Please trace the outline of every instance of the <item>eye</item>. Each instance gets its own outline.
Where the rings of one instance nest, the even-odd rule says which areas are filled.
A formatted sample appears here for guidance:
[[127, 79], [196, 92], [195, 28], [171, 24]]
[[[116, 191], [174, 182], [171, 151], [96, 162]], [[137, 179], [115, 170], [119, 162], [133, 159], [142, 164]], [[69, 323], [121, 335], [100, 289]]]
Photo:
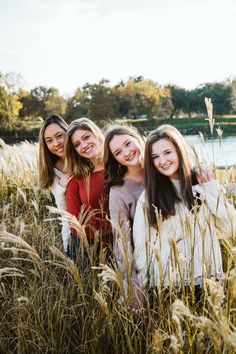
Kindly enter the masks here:
[[126, 146], [130, 145], [130, 141], [126, 142], [125, 146]]
[[85, 135], [83, 138], [83, 140], [87, 140], [89, 137], [89, 135]]
[[154, 155], [152, 156], [153, 160], [154, 160], [160, 157], [158, 156], [160, 155]]
[[165, 156], [166, 155], [172, 154], [170, 153], [173, 151], [169, 150], [165, 152]]
[[115, 157], [119, 155], [120, 153], [120, 151], [118, 151], [114, 153], [114, 155]]
[[47, 145], [48, 144], [52, 142], [52, 140], [47, 140], [45, 141]]

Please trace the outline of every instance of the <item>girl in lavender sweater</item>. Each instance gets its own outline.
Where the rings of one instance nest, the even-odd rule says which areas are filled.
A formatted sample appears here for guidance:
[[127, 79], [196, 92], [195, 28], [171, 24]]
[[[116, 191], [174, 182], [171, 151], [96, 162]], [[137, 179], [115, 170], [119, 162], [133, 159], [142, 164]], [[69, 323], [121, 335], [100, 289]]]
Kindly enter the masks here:
[[132, 228], [136, 205], [138, 199], [144, 188], [143, 154], [144, 144], [143, 140], [135, 128], [128, 126], [114, 126], [107, 131], [105, 138], [104, 153], [105, 179], [106, 190], [109, 195], [109, 206], [110, 218], [112, 223], [114, 239], [113, 250], [115, 257], [124, 279], [124, 286], [126, 290], [131, 289], [131, 304], [132, 308], [139, 308], [139, 303], [141, 299], [142, 295], [139, 289], [139, 283], [136, 270], [133, 264], [133, 247]]

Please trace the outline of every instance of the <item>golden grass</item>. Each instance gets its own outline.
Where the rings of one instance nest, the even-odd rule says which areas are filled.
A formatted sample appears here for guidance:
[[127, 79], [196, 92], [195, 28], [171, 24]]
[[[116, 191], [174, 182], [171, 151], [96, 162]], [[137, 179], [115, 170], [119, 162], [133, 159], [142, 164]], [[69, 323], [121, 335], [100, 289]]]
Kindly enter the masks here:
[[[222, 244], [226, 280], [224, 284], [206, 279], [202, 302], [197, 305], [193, 293], [180, 292], [173, 287], [168, 290], [153, 289], [146, 293], [144, 307], [139, 314], [131, 310], [129, 297], [122, 299], [121, 295], [125, 296], [121, 279], [121, 275], [114, 262], [104, 264], [105, 255], [100, 251], [100, 264], [94, 264], [92, 258], [85, 272], [64, 255], [60, 233], [60, 220], [46, 206], [53, 206], [54, 202], [50, 194], [37, 189], [37, 145], [26, 146], [31, 152], [32, 162], [27, 162], [21, 147], [6, 147], [1, 151], [0, 182], [0, 354], [15, 353], [102, 353], [125, 353], [232, 353], [236, 351], [236, 241], [233, 236]], [[215, 172], [223, 183], [236, 183], [235, 170], [220, 170]], [[79, 224], [79, 231], [83, 233], [83, 225]]]

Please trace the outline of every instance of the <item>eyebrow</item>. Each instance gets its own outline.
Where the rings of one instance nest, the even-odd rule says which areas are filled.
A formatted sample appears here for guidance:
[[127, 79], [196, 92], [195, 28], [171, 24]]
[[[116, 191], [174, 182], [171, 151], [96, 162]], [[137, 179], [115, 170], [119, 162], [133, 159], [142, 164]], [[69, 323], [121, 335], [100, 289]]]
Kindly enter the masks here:
[[[121, 144], [124, 145], [125, 145], [128, 140], [130, 139], [128, 138]], [[119, 148], [118, 148], [112, 152], [114, 154], [119, 151]]]
[[78, 144], [79, 141], [83, 139], [86, 134], [90, 132], [89, 131], [85, 131], [85, 133], [79, 138], [81, 139], [78, 139], [74, 142], [72, 143], [73, 145]]
[[[171, 148], [169, 148], [161, 152], [164, 153], [168, 151], [171, 151]], [[158, 153], [152, 153], [152, 156], [159, 155]]]
[[[53, 136], [45, 136], [44, 140], [45, 138], [45, 140], [50, 139], [54, 138], [53, 137]], [[54, 136], [57, 136], [58, 134], [62, 134], [64, 132], [59, 131], [55, 133]]]

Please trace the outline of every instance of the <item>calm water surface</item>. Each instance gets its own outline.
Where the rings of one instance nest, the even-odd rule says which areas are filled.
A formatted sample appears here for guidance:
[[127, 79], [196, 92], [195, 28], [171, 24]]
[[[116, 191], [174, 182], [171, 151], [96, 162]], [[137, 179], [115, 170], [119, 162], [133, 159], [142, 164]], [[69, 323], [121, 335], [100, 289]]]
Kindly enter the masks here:
[[198, 154], [201, 160], [205, 161], [209, 164], [215, 164], [216, 167], [232, 166], [236, 166], [236, 136], [228, 136], [222, 138], [222, 144], [219, 143], [219, 139], [215, 139], [211, 140], [209, 139], [202, 141], [200, 135], [191, 135], [185, 136], [186, 141], [192, 146], [194, 147]]

